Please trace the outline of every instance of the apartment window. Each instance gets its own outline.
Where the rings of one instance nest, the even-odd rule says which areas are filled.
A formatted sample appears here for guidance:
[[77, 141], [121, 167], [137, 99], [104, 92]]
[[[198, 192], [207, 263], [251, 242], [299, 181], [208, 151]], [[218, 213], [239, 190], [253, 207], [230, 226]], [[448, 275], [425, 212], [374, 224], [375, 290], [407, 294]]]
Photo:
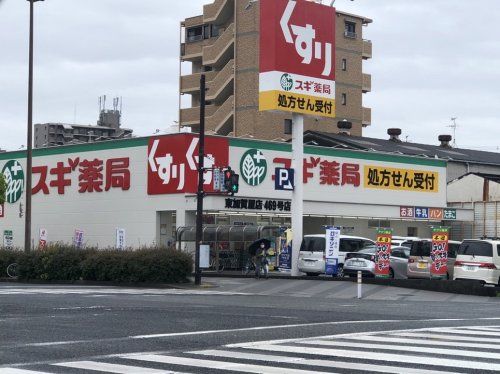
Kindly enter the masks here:
[[345, 31], [344, 35], [347, 37], [351, 38], [355, 38], [357, 37], [356, 32], [356, 24], [355, 22], [345, 21]]
[[211, 37], [210, 30], [210, 25], [208, 24], [203, 26], [203, 38], [206, 39], [210, 38]]
[[195, 26], [197, 27], [188, 28], [186, 31], [186, 41], [189, 42], [193, 42], [198, 41], [203, 39], [203, 27], [201, 26]]
[[341, 104], [345, 106], [347, 103], [347, 95], [346, 93], [342, 93], [341, 98]]
[[210, 26], [210, 31], [211, 37], [215, 37], [219, 36], [219, 26], [212, 24]]
[[342, 70], [345, 71], [347, 70], [347, 59], [343, 58], [345, 59], [342, 59], [342, 64], [341, 62]]

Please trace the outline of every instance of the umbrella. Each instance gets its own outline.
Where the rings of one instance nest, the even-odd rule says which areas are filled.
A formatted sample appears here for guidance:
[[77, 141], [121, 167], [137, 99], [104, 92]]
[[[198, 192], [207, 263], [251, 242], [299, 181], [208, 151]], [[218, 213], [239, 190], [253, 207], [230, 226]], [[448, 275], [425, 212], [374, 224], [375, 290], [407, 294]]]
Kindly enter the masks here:
[[260, 248], [261, 243], [264, 243], [266, 249], [268, 249], [271, 247], [271, 243], [270, 240], [266, 239], [259, 239], [251, 244], [248, 249], [249, 253], [251, 256], [255, 256], [257, 249]]

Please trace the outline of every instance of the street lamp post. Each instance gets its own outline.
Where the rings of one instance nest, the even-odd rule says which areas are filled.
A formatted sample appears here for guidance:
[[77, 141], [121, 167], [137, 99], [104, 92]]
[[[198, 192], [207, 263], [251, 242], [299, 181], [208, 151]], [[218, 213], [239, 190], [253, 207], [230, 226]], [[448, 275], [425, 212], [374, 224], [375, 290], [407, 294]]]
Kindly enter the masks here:
[[30, 251], [31, 247], [31, 215], [32, 211], [31, 207], [32, 193], [32, 116], [33, 94], [33, 24], [34, 2], [45, 0], [27, 0], [30, 4], [30, 19], [29, 42], [29, 66], [28, 89], [28, 111], [27, 134], [27, 141], [26, 182], [25, 221], [25, 251]]

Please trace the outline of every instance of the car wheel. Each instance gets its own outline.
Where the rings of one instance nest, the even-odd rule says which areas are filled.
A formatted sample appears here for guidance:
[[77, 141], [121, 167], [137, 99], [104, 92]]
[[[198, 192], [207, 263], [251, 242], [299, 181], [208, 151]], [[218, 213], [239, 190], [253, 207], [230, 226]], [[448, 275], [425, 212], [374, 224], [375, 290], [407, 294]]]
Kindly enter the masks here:
[[[343, 266], [339, 266], [337, 272], [336, 277], [343, 278], [345, 276], [343, 268]], [[335, 278], [335, 275], [334, 276]]]
[[389, 270], [389, 278], [394, 279], [395, 275], [393, 270], [391, 267]]
[[319, 274], [317, 273], [313, 273], [307, 272], [306, 275], [309, 276], [319, 276]]

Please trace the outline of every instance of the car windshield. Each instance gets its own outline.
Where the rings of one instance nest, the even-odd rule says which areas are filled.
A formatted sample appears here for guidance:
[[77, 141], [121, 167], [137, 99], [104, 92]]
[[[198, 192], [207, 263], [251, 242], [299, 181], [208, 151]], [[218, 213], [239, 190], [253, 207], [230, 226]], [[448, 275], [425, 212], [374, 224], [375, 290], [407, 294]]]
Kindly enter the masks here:
[[460, 255], [469, 255], [476, 256], [493, 257], [493, 247], [490, 243], [486, 242], [478, 241], [464, 241], [458, 249], [457, 253]]
[[375, 246], [370, 246], [368, 247], [367, 247], [359, 251], [359, 253], [361, 253], [374, 254], [376, 251], [377, 247]]
[[429, 241], [415, 241], [417, 242], [413, 242], [411, 247], [410, 254], [412, 256], [417, 256], [424, 257], [424, 256], [428, 257], [430, 256], [431, 248], [431, 242]]
[[301, 245], [300, 251], [320, 252], [324, 252], [326, 245], [326, 241], [324, 237], [305, 237]]

